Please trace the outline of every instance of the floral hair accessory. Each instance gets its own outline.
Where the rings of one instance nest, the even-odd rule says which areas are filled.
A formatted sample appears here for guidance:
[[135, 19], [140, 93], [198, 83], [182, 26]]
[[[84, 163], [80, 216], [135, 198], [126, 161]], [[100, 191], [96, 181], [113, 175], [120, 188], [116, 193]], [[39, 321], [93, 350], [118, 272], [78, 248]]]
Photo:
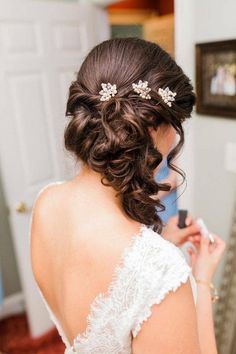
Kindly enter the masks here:
[[112, 85], [109, 83], [103, 83], [101, 85], [103, 90], [99, 91], [100, 96], [101, 94], [100, 101], [107, 101], [112, 97], [114, 97], [117, 92], [117, 89], [116, 84]]
[[176, 92], [172, 92], [169, 88], [170, 87], [166, 87], [165, 89], [160, 88], [158, 89], [158, 93], [162, 98], [163, 101], [170, 107], [172, 106], [172, 102], [175, 101]]
[[150, 97], [149, 93], [151, 90], [152, 89], [148, 87], [148, 81], [144, 81], [144, 82], [141, 80], [139, 80], [138, 84], [132, 83], [132, 86], [135, 92], [139, 94], [140, 96], [141, 97], [145, 99], [151, 99], [151, 95]]

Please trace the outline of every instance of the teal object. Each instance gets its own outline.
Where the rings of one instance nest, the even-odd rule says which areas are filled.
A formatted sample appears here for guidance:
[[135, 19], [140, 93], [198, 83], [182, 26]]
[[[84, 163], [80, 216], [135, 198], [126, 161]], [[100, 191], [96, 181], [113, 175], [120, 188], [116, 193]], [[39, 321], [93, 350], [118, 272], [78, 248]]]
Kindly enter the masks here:
[[[172, 191], [167, 195], [161, 199], [162, 204], [167, 208], [163, 211], [159, 211], [158, 214], [166, 226], [168, 222], [169, 218], [177, 214], [178, 212], [177, 197], [177, 193], [176, 189]], [[160, 182], [164, 179], [167, 178], [170, 172], [170, 170], [167, 164], [166, 158], [163, 162], [162, 168], [158, 172], [155, 177], [156, 182]]]
[[133, 24], [129, 25], [111, 25], [111, 36], [112, 38], [121, 37], [135, 37], [142, 38], [143, 36], [143, 26], [138, 24]]

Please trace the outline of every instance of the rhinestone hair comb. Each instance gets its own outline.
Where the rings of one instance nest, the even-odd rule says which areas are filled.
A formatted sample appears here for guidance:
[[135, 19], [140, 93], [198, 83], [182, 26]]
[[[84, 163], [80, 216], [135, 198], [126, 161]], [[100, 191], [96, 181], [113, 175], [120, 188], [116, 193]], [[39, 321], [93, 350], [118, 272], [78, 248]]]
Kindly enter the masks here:
[[170, 87], [166, 87], [165, 89], [160, 88], [158, 89], [158, 93], [162, 98], [163, 101], [170, 107], [172, 106], [172, 102], [175, 101], [176, 92], [172, 92], [169, 88]]
[[[116, 84], [112, 84], [108, 82], [109, 83], [103, 83], [101, 84], [102, 88], [103, 89], [98, 92], [101, 96], [99, 101], [107, 101], [112, 97], [114, 97], [117, 93], [117, 86]], [[145, 81], [139, 80], [137, 84], [136, 83], [132, 83], [132, 87], [134, 91], [134, 92], [138, 93], [141, 98], [146, 99], [151, 99], [151, 97], [149, 93], [151, 89], [148, 85], [148, 81]], [[160, 88], [158, 89], [158, 93], [161, 97], [164, 102], [170, 107], [172, 106], [172, 102], [176, 101], [175, 100], [175, 95], [176, 97], [177, 93], [170, 90], [168, 86], [164, 89]]]
[[132, 83], [133, 90], [140, 95], [140, 97], [144, 98], [145, 99], [151, 99], [151, 95], [150, 97], [149, 93], [151, 90], [152, 89], [148, 87], [148, 81], [145, 81], [139, 80], [138, 84]]
[[108, 82], [108, 83], [101, 83], [102, 89], [99, 93], [101, 95], [100, 100], [101, 101], [107, 101], [112, 97], [114, 97], [117, 92], [117, 89], [116, 84], [113, 85]]

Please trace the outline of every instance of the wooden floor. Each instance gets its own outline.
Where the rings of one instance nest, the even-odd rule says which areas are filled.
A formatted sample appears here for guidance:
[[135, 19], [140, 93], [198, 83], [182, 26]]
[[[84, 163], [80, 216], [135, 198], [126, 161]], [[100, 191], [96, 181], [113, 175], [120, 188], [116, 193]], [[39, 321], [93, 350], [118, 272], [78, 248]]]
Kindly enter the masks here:
[[0, 321], [0, 354], [63, 354], [65, 350], [65, 347], [61, 340], [55, 327], [51, 330], [42, 336], [36, 339], [30, 338], [28, 325], [27, 320], [25, 313], [23, 314], [15, 315]]

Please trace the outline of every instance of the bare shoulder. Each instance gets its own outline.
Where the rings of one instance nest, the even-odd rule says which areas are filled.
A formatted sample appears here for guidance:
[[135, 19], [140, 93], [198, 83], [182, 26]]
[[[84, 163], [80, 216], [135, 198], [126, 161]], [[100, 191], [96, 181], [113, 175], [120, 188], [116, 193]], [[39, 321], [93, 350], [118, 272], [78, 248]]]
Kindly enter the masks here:
[[31, 259], [34, 270], [38, 269], [41, 270], [41, 268], [37, 265], [41, 263], [42, 257], [46, 250], [48, 245], [48, 241], [53, 238], [53, 233], [57, 232], [58, 228], [58, 220], [62, 220], [64, 219], [59, 217], [59, 216], [62, 203], [61, 202], [65, 193], [66, 186], [68, 182], [61, 181], [59, 182], [52, 182], [41, 188], [36, 197], [34, 201], [32, 210], [29, 234], [31, 254]]
[[133, 340], [133, 354], [155, 354], [159, 353], [186, 354], [200, 354], [200, 349], [199, 345], [197, 328], [196, 311], [193, 299], [190, 281], [185, 282], [174, 292], [170, 292], [159, 305], [154, 304], [151, 309], [151, 316], [142, 324], [142, 328], [138, 334]]
[[34, 216], [40, 212], [44, 212], [45, 208], [50, 208], [57, 200], [65, 188], [65, 186], [70, 182], [64, 181], [59, 181], [57, 182], [52, 182], [42, 187], [36, 196], [35, 201], [34, 199], [33, 212]]
[[54, 224], [54, 219], [58, 221], [58, 216], [65, 202], [65, 195], [68, 193], [70, 181], [59, 181], [57, 182], [52, 182], [46, 185], [42, 188], [40, 190], [36, 196], [33, 205], [31, 219], [31, 239], [39, 236], [44, 234], [42, 231]]

